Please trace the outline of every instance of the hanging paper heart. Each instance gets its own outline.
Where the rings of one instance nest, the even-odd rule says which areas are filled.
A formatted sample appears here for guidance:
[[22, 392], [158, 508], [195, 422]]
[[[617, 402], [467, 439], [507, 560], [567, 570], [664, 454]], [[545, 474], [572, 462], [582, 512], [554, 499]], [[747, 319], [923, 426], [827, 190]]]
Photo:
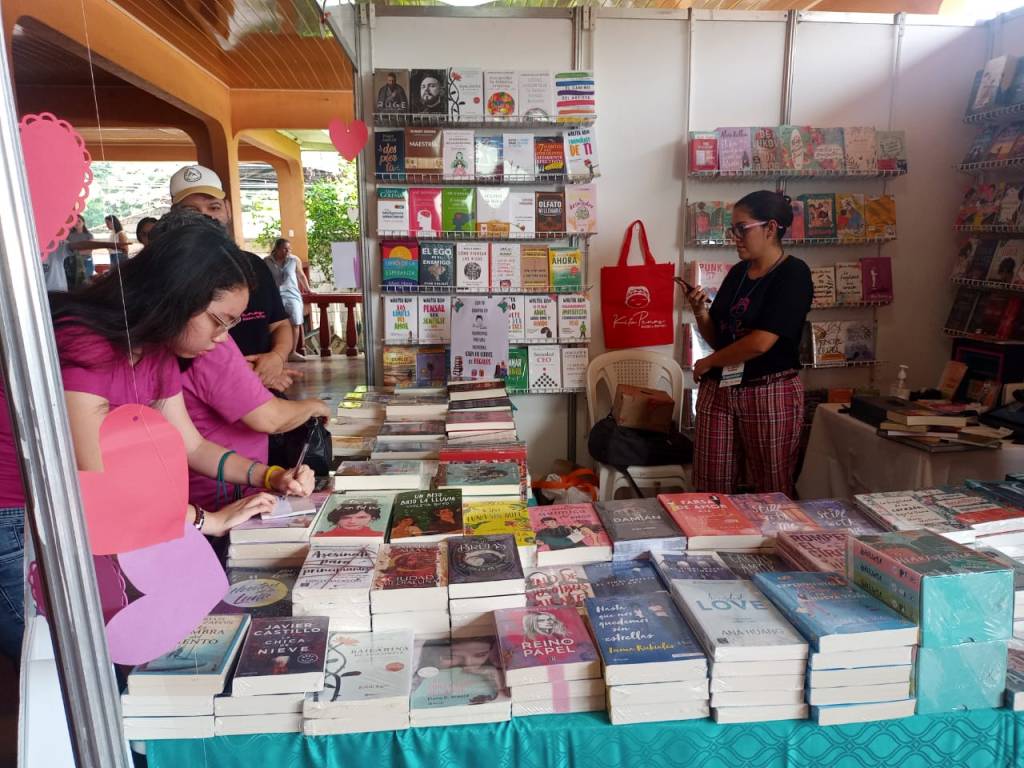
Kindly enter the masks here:
[[36, 233], [43, 257], [50, 253], [67, 237], [79, 213], [84, 210], [92, 178], [90, 167], [91, 160], [83, 139], [70, 124], [50, 113], [24, 115], [20, 122], [20, 135], [34, 217]]
[[328, 128], [329, 135], [333, 144], [341, 156], [347, 160], [352, 161], [360, 154], [367, 142], [369, 134], [366, 124], [360, 120], [355, 120], [350, 123], [346, 123], [336, 117], [330, 121]]
[[[115, 559], [109, 556], [94, 556], [93, 559], [104, 622], [108, 621], [128, 604], [125, 581]], [[31, 591], [38, 613], [44, 617], [48, 616], [49, 612], [37, 562], [33, 561], [29, 566], [28, 579]]]
[[106, 632], [110, 657], [115, 663], [136, 665], [144, 663], [171, 651], [194, 630], [228, 592], [228, 581], [215, 553], [206, 538], [190, 524], [184, 523], [184, 535], [174, 540], [119, 555], [118, 562], [126, 577], [142, 595], [114, 616], [107, 624]]
[[179, 538], [188, 503], [188, 473], [186, 452], [180, 433], [156, 409], [136, 404], [119, 406], [105, 417], [100, 428], [100, 445], [104, 472], [79, 471], [79, 476], [92, 552], [99, 555], [124, 553]]

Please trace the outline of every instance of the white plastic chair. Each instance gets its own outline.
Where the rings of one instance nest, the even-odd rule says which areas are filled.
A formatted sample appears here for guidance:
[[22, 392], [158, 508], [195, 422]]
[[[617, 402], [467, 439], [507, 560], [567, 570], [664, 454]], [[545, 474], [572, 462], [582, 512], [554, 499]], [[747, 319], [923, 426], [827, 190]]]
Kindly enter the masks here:
[[[645, 350], [619, 350], [605, 353], [592, 360], [587, 368], [586, 385], [588, 413], [591, 425], [610, 411], [618, 385], [623, 384], [660, 389], [674, 398], [673, 424], [679, 425], [683, 401], [683, 371], [679, 364], [668, 356]], [[627, 469], [639, 488], [656, 492], [671, 487], [690, 488], [690, 472], [682, 465], [659, 465], [655, 466], [631, 466]], [[633, 488], [625, 474], [608, 465], [596, 461], [599, 478], [599, 501], [613, 500], [619, 488]], [[607, 399], [602, 399], [603, 407], [599, 408], [599, 397], [607, 390]]]

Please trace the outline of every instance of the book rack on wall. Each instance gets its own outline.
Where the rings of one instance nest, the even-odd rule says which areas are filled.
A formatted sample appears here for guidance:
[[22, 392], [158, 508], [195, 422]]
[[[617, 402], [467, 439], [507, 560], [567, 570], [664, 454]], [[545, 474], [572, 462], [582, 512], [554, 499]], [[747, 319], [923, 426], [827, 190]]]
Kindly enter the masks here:
[[[545, 73], [451, 69], [375, 70], [372, 76], [377, 105], [373, 118], [373, 149], [378, 251], [383, 332], [377, 335], [386, 383], [415, 388], [481, 375], [481, 351], [486, 351], [494, 376], [506, 364], [508, 394], [551, 394], [569, 396], [569, 455], [574, 456], [576, 396], [583, 391], [592, 324], [587, 273], [589, 239], [598, 230], [596, 181], [600, 176], [596, 144], [593, 76], [587, 72]], [[421, 112], [416, 101], [424, 98], [418, 85], [426, 76], [443, 83], [436, 113]], [[493, 346], [496, 333], [502, 346], [506, 322], [509, 342], [503, 357]], [[474, 307], [471, 330], [467, 307]]]
[[1024, 227], [1015, 225], [1003, 224], [995, 224], [975, 225], [959, 224], [954, 227], [954, 231], [962, 233], [983, 234], [996, 234], [1017, 235], [1024, 236]]
[[838, 303], [821, 306], [812, 306], [811, 311], [817, 311], [843, 309], [873, 308], [887, 306], [893, 304], [892, 298], [869, 301], [865, 301]]
[[1020, 117], [1024, 117], [1024, 102], [1022, 102], [984, 111], [966, 115], [964, 119], [965, 123], [972, 124], [994, 122]]
[[962, 172], [971, 174], [980, 173], [988, 171], [996, 171], [1014, 169], [1024, 167], [1024, 156], [1016, 157], [983, 160], [972, 162], [964, 162], [956, 167]]
[[778, 169], [767, 170], [723, 171], [691, 171], [688, 175], [692, 178], [706, 180], [746, 180], [769, 179], [794, 179], [805, 180], [824, 179], [837, 180], [846, 179], [896, 177], [905, 175], [909, 172], [905, 169], [885, 170], [849, 171]]
[[955, 284], [978, 289], [995, 291], [1019, 293], [1024, 292], [1024, 284], [1020, 283], [1013, 283], [1011, 284], [985, 280], [974, 279], [965, 277], [953, 277], [951, 281]]
[[961, 338], [985, 342], [997, 345], [1006, 346], [1024, 345], [1024, 339], [1006, 339], [988, 335], [972, 333], [944, 327], [943, 332], [946, 336], [953, 338]]
[[[897, 237], [850, 238], [814, 238], [784, 239], [781, 243], [786, 247], [822, 247], [845, 246], [859, 246], [875, 244], [881, 244], [894, 241]], [[735, 243], [729, 240], [724, 241], [718, 240], [708, 240], [703, 239], [689, 241], [685, 244], [689, 247], [710, 248], [735, 248]]]
[[848, 361], [833, 363], [804, 363], [802, 368], [806, 369], [819, 370], [849, 368], [859, 368], [872, 367], [883, 364], [887, 361], [877, 360], [848, 360]]
[[537, 173], [539, 174], [496, 174], [453, 177], [437, 173], [419, 173], [415, 172], [393, 173], [376, 172], [376, 182], [392, 185], [417, 184], [428, 184], [438, 186], [538, 186], [591, 183], [599, 176], [580, 174]]
[[593, 126], [597, 119], [596, 115], [573, 117], [561, 116], [557, 117], [537, 116], [453, 116], [446, 114], [374, 113], [373, 119], [375, 127], [409, 127], [502, 129], [570, 129]]

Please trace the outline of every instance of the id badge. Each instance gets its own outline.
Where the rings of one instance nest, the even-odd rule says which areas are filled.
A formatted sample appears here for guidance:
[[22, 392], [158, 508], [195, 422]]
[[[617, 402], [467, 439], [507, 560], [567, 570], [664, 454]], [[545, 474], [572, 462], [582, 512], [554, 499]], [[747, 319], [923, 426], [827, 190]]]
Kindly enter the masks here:
[[742, 382], [745, 364], [741, 363], [736, 365], [726, 366], [722, 370], [722, 374], [719, 387], [730, 387], [738, 385]]

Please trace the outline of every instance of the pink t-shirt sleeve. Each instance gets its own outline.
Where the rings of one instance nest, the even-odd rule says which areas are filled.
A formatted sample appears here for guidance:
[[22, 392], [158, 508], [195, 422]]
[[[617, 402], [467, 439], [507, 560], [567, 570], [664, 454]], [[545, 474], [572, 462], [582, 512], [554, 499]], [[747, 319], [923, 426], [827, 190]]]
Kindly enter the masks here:
[[207, 407], [219, 415], [224, 422], [234, 423], [256, 408], [273, 399], [273, 394], [264, 387], [259, 377], [245, 359], [233, 339], [229, 335], [223, 342], [219, 343], [215, 349], [195, 359], [189, 372], [190, 386], [196, 397]]

